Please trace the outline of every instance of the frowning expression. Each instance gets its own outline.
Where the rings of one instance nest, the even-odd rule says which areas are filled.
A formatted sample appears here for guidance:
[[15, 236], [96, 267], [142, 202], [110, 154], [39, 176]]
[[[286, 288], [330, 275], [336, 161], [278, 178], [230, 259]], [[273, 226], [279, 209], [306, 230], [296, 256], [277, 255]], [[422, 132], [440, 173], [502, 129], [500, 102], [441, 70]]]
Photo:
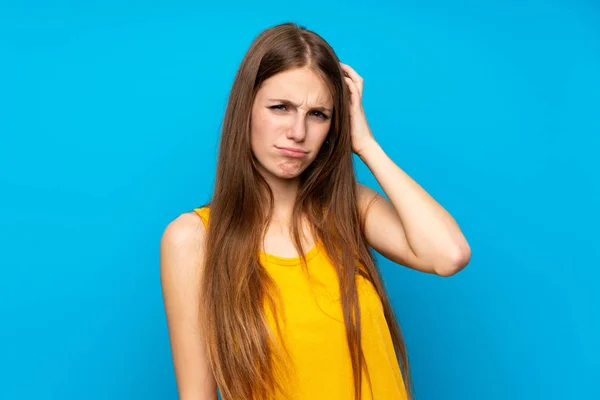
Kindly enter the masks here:
[[329, 89], [323, 78], [307, 66], [282, 72], [265, 80], [258, 91], [253, 105], [251, 123], [251, 139], [252, 151], [259, 162], [262, 173], [281, 179], [292, 179], [298, 177], [315, 159], [330, 129], [333, 106], [333, 100]]

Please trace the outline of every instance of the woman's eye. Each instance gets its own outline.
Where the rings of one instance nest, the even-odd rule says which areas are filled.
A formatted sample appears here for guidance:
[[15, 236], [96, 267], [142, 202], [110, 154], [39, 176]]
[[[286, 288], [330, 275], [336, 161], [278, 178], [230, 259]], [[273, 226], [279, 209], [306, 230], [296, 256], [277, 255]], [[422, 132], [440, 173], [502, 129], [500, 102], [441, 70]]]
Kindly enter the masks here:
[[[284, 104], [277, 104], [279, 105], [274, 105], [269, 107], [270, 109], [280, 111], [287, 111], [288, 107]], [[310, 114], [316, 116], [317, 118], [325, 120], [329, 119], [329, 116], [328, 116], [322, 112], [318, 111], [314, 111]]]
[[329, 117], [323, 113], [319, 111], [315, 111], [313, 114], [319, 118], [322, 119], [328, 119]]

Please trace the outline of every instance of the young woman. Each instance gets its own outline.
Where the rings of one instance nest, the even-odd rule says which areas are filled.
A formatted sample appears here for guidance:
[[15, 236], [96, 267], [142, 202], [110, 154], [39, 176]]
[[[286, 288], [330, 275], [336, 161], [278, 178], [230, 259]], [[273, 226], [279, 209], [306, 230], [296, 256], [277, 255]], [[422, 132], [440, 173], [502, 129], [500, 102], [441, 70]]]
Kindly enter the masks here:
[[[408, 359], [405, 345], [372, 254], [373, 248], [392, 261], [423, 272], [448, 276], [464, 268], [470, 258], [470, 247], [452, 217], [384, 153], [370, 130], [362, 108], [363, 79], [350, 67], [340, 62], [332, 49], [318, 34], [289, 23], [268, 28], [255, 39], [243, 60], [234, 81], [224, 119], [213, 195], [210, 204], [182, 214], [168, 225], [161, 240], [161, 279], [178, 390], [182, 400], [217, 399], [217, 387], [225, 400], [258, 399], [412, 399]], [[353, 151], [369, 167], [390, 201], [356, 181], [352, 161]]]

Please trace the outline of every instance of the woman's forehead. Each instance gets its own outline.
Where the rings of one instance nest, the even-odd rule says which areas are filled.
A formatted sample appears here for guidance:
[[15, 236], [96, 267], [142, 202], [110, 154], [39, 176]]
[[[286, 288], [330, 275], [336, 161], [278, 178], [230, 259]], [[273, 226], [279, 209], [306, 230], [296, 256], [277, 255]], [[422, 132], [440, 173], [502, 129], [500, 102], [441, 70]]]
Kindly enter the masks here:
[[331, 107], [333, 102], [329, 87], [323, 78], [312, 70], [308, 68], [300, 68], [281, 72], [271, 77], [264, 82], [259, 92], [265, 98], [286, 100], [298, 104], [303, 104], [312, 107]]

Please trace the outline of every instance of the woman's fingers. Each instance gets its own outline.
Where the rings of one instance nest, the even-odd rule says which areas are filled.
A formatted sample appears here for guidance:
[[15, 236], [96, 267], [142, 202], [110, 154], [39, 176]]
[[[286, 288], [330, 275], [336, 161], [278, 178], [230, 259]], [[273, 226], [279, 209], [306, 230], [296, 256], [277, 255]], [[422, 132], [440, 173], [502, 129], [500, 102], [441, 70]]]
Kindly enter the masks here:
[[352, 68], [348, 65], [340, 62], [342, 69], [355, 84], [358, 90], [360, 98], [361, 96], [362, 98], [363, 88], [364, 79]]

